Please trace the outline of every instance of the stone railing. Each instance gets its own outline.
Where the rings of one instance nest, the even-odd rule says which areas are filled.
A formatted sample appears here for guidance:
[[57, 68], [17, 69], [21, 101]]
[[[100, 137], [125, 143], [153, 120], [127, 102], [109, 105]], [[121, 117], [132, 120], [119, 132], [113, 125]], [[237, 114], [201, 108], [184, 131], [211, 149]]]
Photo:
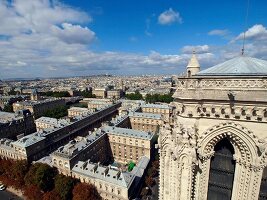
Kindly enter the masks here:
[[188, 117], [193, 117], [212, 118], [231, 119], [249, 121], [266, 122], [267, 120], [267, 106], [261, 105], [232, 105], [204, 104], [190, 104], [176, 103], [176, 113], [181, 116]]
[[267, 79], [259, 78], [231, 78], [233, 79], [225, 78], [204, 78], [206, 79], [200, 78], [191, 78], [189, 79], [185, 78], [181, 78], [176, 80], [177, 89], [200, 89], [198, 88], [205, 89], [214, 89], [223, 88], [227, 89], [236, 88], [244, 88], [248, 89], [251, 88], [259, 90], [267, 90]]

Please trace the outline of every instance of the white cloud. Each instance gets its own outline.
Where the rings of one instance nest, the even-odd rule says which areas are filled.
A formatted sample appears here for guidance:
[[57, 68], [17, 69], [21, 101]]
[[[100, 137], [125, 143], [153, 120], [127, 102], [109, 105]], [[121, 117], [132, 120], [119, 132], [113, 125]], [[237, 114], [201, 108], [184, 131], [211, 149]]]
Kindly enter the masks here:
[[46, 0], [29, 0], [25, 1], [17, 0], [12, 1], [2, 0], [0, 3], [0, 23], [1, 25], [0, 34], [5, 35], [17, 35], [22, 33], [41, 32], [47, 32], [52, 25], [66, 23], [79, 23], [88, 22], [93, 19], [87, 14], [83, 12], [76, 10], [56, 1]]
[[185, 46], [182, 48], [182, 52], [186, 54], [192, 54], [193, 51], [196, 51], [197, 55], [198, 54], [208, 53], [210, 49], [211, 48], [207, 45], [199, 45], [193, 46], [187, 45], [189, 46]]
[[[246, 38], [248, 40], [266, 40], [267, 38], [267, 30], [265, 26], [264, 28], [264, 26], [260, 24], [257, 24], [255, 25], [250, 28], [245, 32]], [[244, 33], [240, 33], [235, 39], [236, 40], [243, 40]]]
[[160, 14], [158, 18], [158, 23], [162, 25], [169, 25], [175, 23], [175, 22], [182, 23], [182, 19], [179, 13], [179, 12], [174, 11], [172, 8], [169, 8], [169, 9]]
[[215, 30], [210, 30], [212, 31], [208, 32], [208, 35], [215, 36], [213, 35], [220, 36], [225, 36], [229, 34], [229, 30], [225, 29], [213, 29]]
[[[104, 73], [108, 72], [114, 74], [128, 74], [159, 73], [177, 74], [184, 70], [193, 50], [197, 51], [199, 60], [202, 67], [210, 66], [231, 58], [239, 54], [241, 49], [240, 40], [240, 35], [238, 34], [235, 41], [224, 46], [200, 45], [187, 45], [181, 48], [181, 54], [177, 55], [163, 55], [156, 51], [152, 51], [147, 55], [118, 52], [95, 52], [89, 49], [89, 45], [96, 38], [96, 34], [84, 25], [84, 21], [89, 22], [92, 20], [90, 16], [79, 10], [67, 6], [56, 1], [43, 0], [11, 1], [0, 0], [0, 35], [6, 36], [0, 38], [0, 78], [16, 77], [51, 76], [86, 75]], [[267, 40], [263, 40], [266, 36], [266, 28], [262, 25], [256, 25], [247, 30], [248, 40], [246, 46], [246, 54], [248, 55], [267, 59]], [[164, 22], [168, 22], [167, 17]]]
[[57, 26], [51, 26], [52, 34], [56, 36], [63, 41], [67, 43], [76, 43], [87, 44], [91, 42], [95, 39], [95, 33], [88, 28], [86, 27], [84, 28], [79, 25], [74, 25], [67, 23], [63, 23], [61, 28]]

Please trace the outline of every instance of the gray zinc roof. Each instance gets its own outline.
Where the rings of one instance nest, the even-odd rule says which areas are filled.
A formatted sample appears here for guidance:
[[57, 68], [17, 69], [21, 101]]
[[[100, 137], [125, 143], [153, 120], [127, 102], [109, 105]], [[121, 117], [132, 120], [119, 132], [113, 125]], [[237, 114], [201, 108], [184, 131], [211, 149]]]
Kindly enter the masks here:
[[82, 161], [78, 161], [78, 162], [72, 169], [73, 172], [79, 173], [90, 178], [93, 178], [102, 180], [113, 184], [116, 185], [127, 188], [130, 188], [131, 184], [133, 181], [135, 177], [132, 173], [126, 172], [121, 172], [115, 169], [113, 169], [109, 167], [102, 166], [95, 163], [93, 163], [89, 161], [84, 162]]
[[244, 56], [239, 56], [219, 64], [207, 69], [201, 71], [195, 76], [246, 76], [260, 76], [267, 75], [267, 61], [255, 58]]

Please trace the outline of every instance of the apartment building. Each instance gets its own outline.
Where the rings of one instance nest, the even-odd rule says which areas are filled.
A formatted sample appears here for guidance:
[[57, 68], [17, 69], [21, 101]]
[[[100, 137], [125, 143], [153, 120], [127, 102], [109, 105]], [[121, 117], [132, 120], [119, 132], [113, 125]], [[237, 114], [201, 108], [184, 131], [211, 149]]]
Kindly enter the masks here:
[[92, 109], [89, 110], [88, 108], [74, 107], [72, 107], [68, 109], [68, 117], [72, 118], [73, 117], [81, 115], [86, 115], [90, 113], [92, 113]]
[[36, 118], [35, 122], [37, 130], [38, 131], [44, 130], [45, 129], [52, 128], [52, 129], [57, 127], [66, 126], [70, 124], [70, 121], [69, 120], [61, 119], [52, 118], [46, 117], [41, 117], [37, 119]]
[[1, 112], [0, 110], [0, 138], [5, 138], [16, 139], [17, 136], [21, 134], [27, 135], [36, 131], [36, 128], [33, 117], [29, 110], [19, 110], [15, 112], [17, 113]]
[[163, 120], [161, 114], [146, 113], [136, 112], [129, 112], [129, 116], [132, 129], [139, 130], [147, 132], [157, 133], [159, 130], [160, 125], [164, 124], [163, 123]]
[[120, 99], [122, 96], [122, 90], [118, 89], [116, 90], [108, 90], [107, 93], [107, 98], [112, 99]]
[[172, 112], [172, 110], [170, 106], [166, 104], [143, 104], [145, 105], [141, 105], [141, 109], [143, 113], [148, 113], [161, 114], [164, 118], [165, 119], [169, 119], [170, 116]]
[[117, 162], [126, 164], [130, 162], [131, 161], [136, 162], [138, 161], [140, 157], [145, 156], [149, 158], [150, 158], [152, 146], [154, 142], [154, 134], [152, 133], [130, 129], [111, 126], [106, 126], [101, 129], [106, 132], [108, 136], [111, 150], [113, 155], [114, 160]]
[[101, 124], [104, 120], [111, 117], [117, 110], [121, 103], [117, 103], [117, 104], [110, 106], [91, 114], [87, 116], [79, 116], [78, 120], [69, 124], [69, 125], [62, 124], [53, 128], [48, 128], [25, 136], [17, 140], [8, 141], [2, 140], [0, 142], [0, 149], [3, 149], [0, 153], [0, 157], [14, 159], [24, 159], [29, 161], [29, 162], [40, 159], [61, 146], [69, 142], [69, 140], [73, 139], [79, 135], [83, 135], [96, 126]]
[[106, 98], [107, 94], [107, 89], [105, 88], [94, 88], [92, 92], [92, 94], [93, 94], [98, 98]]
[[108, 139], [106, 133], [99, 129], [84, 137], [79, 136], [74, 139], [69, 141], [66, 145], [62, 146], [55, 151], [51, 154], [53, 166], [57, 167], [60, 172], [66, 175], [71, 175], [67, 173], [71, 172], [70, 171], [78, 161], [85, 161], [89, 159], [93, 162], [97, 162], [104, 163], [110, 161], [110, 154], [108, 146]]
[[15, 111], [24, 109], [28, 109], [34, 115], [35, 119], [39, 118], [40, 117], [48, 110], [54, 109], [55, 108], [59, 106], [63, 106], [65, 105], [65, 101], [62, 99], [53, 98], [53, 99], [40, 100], [36, 101], [26, 101], [13, 103], [13, 110]]

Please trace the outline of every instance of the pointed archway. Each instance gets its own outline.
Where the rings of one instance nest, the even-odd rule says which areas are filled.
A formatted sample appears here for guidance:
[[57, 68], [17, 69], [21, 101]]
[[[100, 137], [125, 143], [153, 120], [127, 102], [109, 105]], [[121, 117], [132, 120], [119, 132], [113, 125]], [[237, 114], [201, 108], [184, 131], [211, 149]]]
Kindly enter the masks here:
[[215, 145], [214, 150], [214, 155], [211, 159], [210, 166], [210, 170], [208, 188], [208, 200], [231, 200], [233, 185], [234, 176], [235, 168], [235, 161], [233, 160], [234, 150], [233, 146], [227, 138], [224, 138]]
[[261, 184], [259, 196], [259, 200], [266, 200], [267, 198], [267, 167], [265, 167], [265, 170], [264, 168], [262, 177], [261, 181]]

